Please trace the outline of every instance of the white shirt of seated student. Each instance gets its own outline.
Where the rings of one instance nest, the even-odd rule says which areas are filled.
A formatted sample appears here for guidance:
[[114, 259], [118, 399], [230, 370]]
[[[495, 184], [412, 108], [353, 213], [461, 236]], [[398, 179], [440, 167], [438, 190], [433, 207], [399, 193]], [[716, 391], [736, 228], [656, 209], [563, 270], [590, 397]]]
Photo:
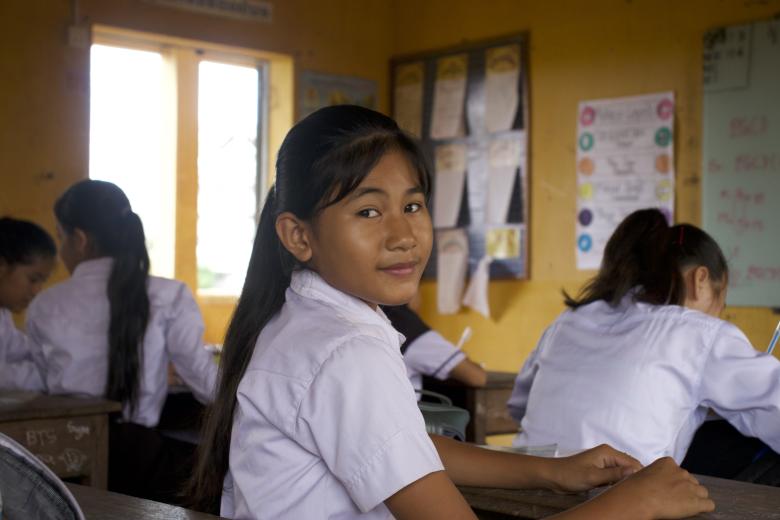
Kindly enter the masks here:
[[409, 378], [415, 390], [422, 390], [422, 379], [424, 375], [431, 376], [441, 380], [447, 379], [454, 368], [467, 357], [465, 353], [458, 349], [437, 332], [433, 330], [429, 330], [413, 341], [407, 348], [403, 356]]
[[[31, 339], [40, 352], [34, 357], [39, 360], [45, 388], [35, 388], [31, 381], [26, 384], [27, 389], [47, 391], [52, 394], [71, 394], [104, 397], [107, 382], [109, 309], [107, 286], [113, 262], [112, 258], [100, 258], [79, 263], [69, 279], [39, 294], [32, 302], [27, 312], [26, 328]], [[128, 406], [124, 412], [125, 420], [149, 427], [157, 425], [168, 391], [168, 366], [171, 361], [177, 372], [199, 401], [206, 403], [213, 399], [217, 368], [210, 353], [205, 350], [203, 340], [204, 325], [199, 309], [186, 285], [178, 281], [150, 276], [148, 280], [150, 315], [143, 341], [140, 376], [140, 390], [135, 411], [131, 414]]]
[[756, 351], [738, 328], [727, 322], [700, 312], [675, 305], [659, 306], [635, 302], [631, 293], [615, 308], [600, 300], [573, 311], [567, 310], [547, 329], [517, 377], [512, 395], [508, 403], [510, 414], [521, 423], [521, 432], [515, 440], [515, 445], [541, 445], [555, 443], [564, 451], [586, 449], [604, 442], [630, 454], [647, 464], [660, 457], [671, 456], [679, 463], [683, 460], [694, 434], [711, 408], [745, 435], [759, 438], [780, 452], [780, 362], [772, 356]]
[[380, 310], [374, 311], [367, 304], [332, 287], [310, 270], [295, 271], [282, 308], [270, 321], [259, 336], [252, 359], [239, 386], [230, 449], [229, 469], [222, 496], [221, 515], [233, 518], [284, 519], [324, 518], [353, 519], [385, 519], [393, 517], [383, 502], [404, 487], [428, 474], [444, 469], [426, 429], [400, 353], [401, 338]]
[[22, 389], [27, 387], [37, 389], [43, 388], [43, 382], [38, 365], [31, 357], [39, 350], [33, 346], [30, 338], [16, 327], [13, 321], [11, 312], [7, 309], [0, 309], [0, 390], [9, 390]]

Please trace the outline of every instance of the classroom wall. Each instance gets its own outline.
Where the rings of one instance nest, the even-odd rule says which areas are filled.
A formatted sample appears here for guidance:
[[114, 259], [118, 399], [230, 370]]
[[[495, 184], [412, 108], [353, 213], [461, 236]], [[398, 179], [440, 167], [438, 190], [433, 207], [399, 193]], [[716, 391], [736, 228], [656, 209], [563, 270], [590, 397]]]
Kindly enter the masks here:
[[[54, 199], [72, 183], [86, 177], [88, 169], [89, 111], [89, 50], [67, 45], [67, 26], [71, 23], [73, 6], [78, 5], [79, 16], [88, 22], [291, 55], [298, 71], [308, 69], [337, 74], [355, 75], [378, 81], [380, 108], [387, 108], [388, 60], [392, 53], [392, 0], [336, 0], [325, 2], [313, 0], [287, 0], [273, 2], [273, 22], [269, 24], [223, 18], [156, 6], [139, 0], [5, 0], [0, 3], [0, 213], [38, 221], [54, 232], [54, 222], [51, 212]], [[221, 341], [233, 302], [201, 302], [207, 326], [207, 341]], [[67, 276], [61, 266], [51, 281], [55, 282]]]
[[[576, 271], [574, 254], [576, 109], [580, 100], [673, 90], [676, 94], [676, 220], [700, 223], [702, 62], [702, 36], [708, 28], [766, 18], [780, 11], [779, 0], [597, 0], [585, 3], [579, 0], [426, 0], [397, 0], [396, 5], [395, 54], [407, 54], [525, 31], [530, 33], [530, 156], [531, 200], [530, 281], [493, 281], [490, 287], [491, 321], [466, 310], [455, 316], [437, 316], [435, 283], [423, 283], [423, 317], [450, 339], [456, 341], [465, 325], [472, 326], [475, 334], [465, 350], [492, 370], [517, 371], [545, 328], [563, 309], [560, 288], [575, 292], [592, 273]], [[778, 318], [767, 308], [728, 308], [724, 317], [738, 325], [759, 348], [767, 345]]]
[[[154, 6], [139, 0], [81, 0], [80, 15], [95, 23], [289, 54], [295, 59], [296, 68], [361, 76], [378, 81], [381, 108], [387, 108], [389, 57], [524, 31], [530, 34], [531, 279], [527, 281], [494, 281], [490, 286], [491, 321], [466, 310], [455, 316], [438, 316], [435, 310], [435, 283], [423, 283], [423, 316], [453, 341], [468, 323], [475, 332], [465, 350], [492, 370], [516, 370], [544, 329], [562, 309], [560, 288], [575, 291], [591, 273], [575, 271], [574, 252], [575, 181], [574, 166], [575, 117], [578, 100], [672, 90], [677, 94], [676, 160], [678, 221], [700, 222], [701, 38], [706, 28], [764, 18], [780, 11], [780, 0], [596, 0], [586, 3], [576, 0], [333, 0], [288, 0], [274, 2], [274, 22], [263, 24], [214, 17]], [[0, 213], [37, 220], [55, 231], [50, 209], [55, 199], [68, 185], [86, 176], [88, 161], [88, 50], [67, 46], [66, 33], [73, 3], [67, 0], [11, 0], [0, 2]], [[757, 346], [765, 345], [778, 318], [767, 309], [728, 309], [725, 317], [740, 326]], [[220, 341], [232, 304], [204, 307], [208, 341]], [[61, 268], [54, 281], [66, 276]]]

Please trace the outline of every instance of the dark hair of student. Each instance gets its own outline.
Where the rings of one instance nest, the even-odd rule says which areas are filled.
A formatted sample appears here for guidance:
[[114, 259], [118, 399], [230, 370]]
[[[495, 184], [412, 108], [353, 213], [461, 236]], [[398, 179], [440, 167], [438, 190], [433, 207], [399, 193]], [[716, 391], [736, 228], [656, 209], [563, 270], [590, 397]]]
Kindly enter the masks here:
[[358, 186], [386, 152], [396, 149], [406, 156], [414, 170], [419, 173], [419, 182], [427, 198], [430, 193], [429, 172], [423, 155], [413, 140], [401, 131], [392, 119], [375, 111], [351, 105], [341, 105], [318, 110], [295, 125], [286, 136], [278, 154], [275, 185], [270, 191], [261, 215], [242, 293], [227, 331], [221, 359], [215, 401], [209, 409], [203, 426], [196, 469], [187, 492], [194, 508], [206, 511], [217, 511], [224, 480], [229, 464], [229, 451], [238, 385], [252, 356], [258, 336], [270, 319], [281, 309], [293, 270], [299, 267], [296, 260], [282, 245], [275, 230], [276, 216], [289, 211], [302, 220], [311, 221], [323, 209], [343, 199]]
[[0, 220], [0, 260], [9, 265], [22, 264], [30, 264], [38, 258], [53, 258], [56, 254], [56, 247], [53, 239], [43, 228], [32, 222], [2, 216]]
[[65, 233], [70, 234], [78, 229], [84, 232], [91, 240], [97, 256], [113, 257], [113, 264], [107, 287], [110, 310], [110, 318], [108, 334], [109, 350], [108, 375], [106, 397], [127, 404], [131, 410], [135, 408], [139, 384], [139, 368], [141, 364], [141, 343], [144, 337], [150, 313], [150, 306], [147, 290], [149, 260], [142, 223], [138, 215], [132, 211], [129, 200], [121, 189], [112, 183], [94, 180], [85, 180], [72, 185], [55, 203], [54, 212], [58, 222]]
[[685, 286], [682, 273], [686, 268], [703, 266], [708, 269], [710, 279], [717, 291], [727, 282], [728, 268], [726, 260], [718, 244], [707, 233], [695, 226], [688, 224], [668, 225], [666, 217], [658, 209], [644, 209], [633, 212], [621, 222], [607, 242], [599, 273], [585, 285], [576, 299], [563, 292], [566, 305], [573, 309], [601, 299], [615, 307], [630, 290], [637, 288], [635, 300], [658, 305], [669, 304], [683, 305], [685, 298]]

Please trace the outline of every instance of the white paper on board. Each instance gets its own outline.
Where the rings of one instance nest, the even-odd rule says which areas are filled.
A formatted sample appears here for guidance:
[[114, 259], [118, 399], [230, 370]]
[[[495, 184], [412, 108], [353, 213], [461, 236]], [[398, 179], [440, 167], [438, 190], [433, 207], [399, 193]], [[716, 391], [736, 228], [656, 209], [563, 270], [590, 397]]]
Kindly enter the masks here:
[[488, 295], [490, 278], [489, 273], [490, 264], [493, 259], [489, 256], [484, 256], [479, 262], [475, 271], [472, 276], [463, 298], [462, 303], [489, 319], [490, 317], [490, 312]]
[[487, 55], [485, 84], [485, 122], [486, 130], [491, 133], [505, 131], [511, 129], [519, 106], [519, 94], [518, 87], [520, 71], [520, 50], [518, 45], [509, 45], [509, 46], [493, 48], [488, 50]]
[[453, 229], [436, 232], [437, 256], [437, 305], [439, 314], [456, 314], [460, 308], [466, 274], [468, 267], [468, 238], [464, 229]]
[[467, 73], [466, 69], [468, 61], [466, 55], [456, 55], [442, 58], [437, 62], [437, 76], [435, 82], [431, 126], [430, 133], [432, 139], [448, 139], [464, 136], [464, 109], [467, 80]]
[[512, 192], [517, 174], [517, 170], [521, 165], [524, 142], [522, 133], [511, 137], [492, 140], [489, 147], [488, 158], [489, 171], [488, 176], [488, 189], [487, 216], [489, 224], [505, 224], [511, 200]]
[[435, 228], [449, 228], [457, 225], [463, 193], [466, 171], [466, 145], [458, 143], [437, 146], [435, 152], [435, 174], [433, 222]]
[[423, 75], [424, 71], [422, 62], [413, 63], [401, 66], [397, 69], [397, 81], [394, 91], [394, 118], [400, 127], [404, 130], [419, 138], [422, 134], [423, 92]]

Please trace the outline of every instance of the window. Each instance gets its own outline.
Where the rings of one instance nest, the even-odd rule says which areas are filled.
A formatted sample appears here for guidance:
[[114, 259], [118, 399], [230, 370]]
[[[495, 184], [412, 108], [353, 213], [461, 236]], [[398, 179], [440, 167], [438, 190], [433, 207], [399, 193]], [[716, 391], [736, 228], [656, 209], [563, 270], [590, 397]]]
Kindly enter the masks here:
[[[268, 173], [274, 159], [267, 150], [276, 150], [292, 121], [292, 60], [287, 56], [99, 26], [94, 26], [91, 61], [90, 177], [114, 182], [125, 191], [144, 224], [153, 273], [186, 281], [197, 292], [202, 303], [227, 295], [232, 302], [242, 288], [263, 196], [269, 184]], [[273, 104], [268, 92], [275, 92]]]

